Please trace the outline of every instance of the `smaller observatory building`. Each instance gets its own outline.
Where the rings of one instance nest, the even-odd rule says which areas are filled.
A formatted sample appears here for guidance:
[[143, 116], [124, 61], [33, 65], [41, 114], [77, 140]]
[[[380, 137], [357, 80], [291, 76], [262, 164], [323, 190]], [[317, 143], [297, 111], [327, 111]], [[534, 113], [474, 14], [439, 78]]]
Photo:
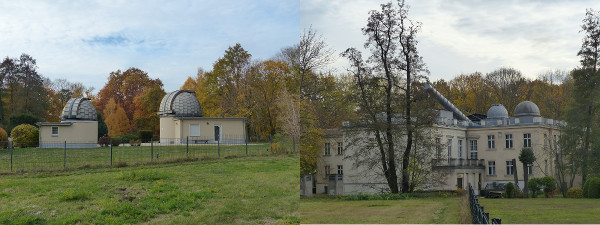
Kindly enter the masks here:
[[202, 117], [202, 110], [194, 91], [186, 90], [178, 90], [165, 95], [162, 100], [158, 110], [158, 115], [160, 115], [160, 143], [242, 143], [246, 141], [246, 118], [216, 117]]
[[41, 122], [36, 124], [39, 126], [39, 140], [40, 148], [61, 148], [65, 147], [65, 142], [67, 148], [94, 148], [98, 147], [97, 143], [98, 137], [98, 122], [96, 110], [89, 98], [71, 98], [64, 107], [60, 116], [61, 122]]

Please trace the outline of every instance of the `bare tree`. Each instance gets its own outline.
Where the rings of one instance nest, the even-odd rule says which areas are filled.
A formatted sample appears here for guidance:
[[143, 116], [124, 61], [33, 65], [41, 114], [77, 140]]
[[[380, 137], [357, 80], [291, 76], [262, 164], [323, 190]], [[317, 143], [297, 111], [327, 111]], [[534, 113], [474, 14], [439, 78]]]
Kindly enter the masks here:
[[511, 68], [500, 68], [486, 75], [485, 78], [488, 87], [491, 88], [496, 101], [502, 104], [508, 109], [514, 109], [518, 103], [525, 100], [529, 100], [527, 96], [530, 91], [528, 84], [528, 80], [523, 76], [521, 72], [515, 69]]
[[[359, 90], [357, 98], [362, 116], [360, 124], [374, 134], [375, 147], [383, 173], [391, 192], [396, 194], [400, 191], [398, 184], [397, 154], [401, 152], [401, 176], [401, 192], [410, 192], [410, 166], [414, 148], [413, 144], [416, 130], [421, 129], [422, 125], [415, 122], [414, 114], [415, 94], [420, 91], [412, 88], [426, 79], [427, 70], [416, 48], [417, 43], [416, 35], [420, 28], [420, 23], [408, 19], [408, 6], [401, 0], [395, 4], [389, 3], [381, 5], [381, 11], [371, 11], [366, 26], [362, 30], [367, 39], [365, 46], [371, 54], [368, 60], [364, 61], [360, 52], [352, 47], [348, 49], [341, 55], [349, 59], [351, 66], [350, 71], [353, 75], [356, 86]], [[396, 140], [395, 135], [404, 135], [398, 140], [405, 140], [405, 143], [400, 143]], [[402, 145], [404, 150], [399, 149]]]

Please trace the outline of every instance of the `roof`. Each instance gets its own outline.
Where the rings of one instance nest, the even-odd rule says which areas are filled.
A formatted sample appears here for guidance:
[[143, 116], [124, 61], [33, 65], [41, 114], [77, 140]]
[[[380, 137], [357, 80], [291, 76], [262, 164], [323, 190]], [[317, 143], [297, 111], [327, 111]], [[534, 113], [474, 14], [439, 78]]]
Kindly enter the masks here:
[[163, 98], [159, 107], [158, 112], [159, 116], [166, 116], [189, 117], [201, 117], [201, 107], [199, 102], [195, 95], [195, 91], [185, 90], [179, 90], [167, 94]]
[[97, 112], [95, 108], [91, 102], [89, 98], [71, 98], [66, 104], [63, 108], [61, 116], [59, 118], [62, 120], [88, 120], [97, 121]]
[[530, 101], [523, 101], [516, 106], [514, 110], [514, 116], [518, 117], [523, 116], [541, 116], [540, 111], [537, 105], [534, 103]]
[[507, 109], [501, 104], [493, 104], [490, 108], [487, 113], [487, 118], [494, 119], [508, 118], [509, 117]]

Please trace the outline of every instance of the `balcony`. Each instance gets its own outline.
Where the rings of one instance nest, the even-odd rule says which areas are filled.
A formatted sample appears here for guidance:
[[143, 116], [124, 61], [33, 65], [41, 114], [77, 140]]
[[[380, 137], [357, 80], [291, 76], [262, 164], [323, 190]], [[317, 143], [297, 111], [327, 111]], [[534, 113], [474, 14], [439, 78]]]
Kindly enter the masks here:
[[450, 159], [433, 159], [432, 161], [434, 169], [435, 168], [442, 168], [463, 169], [485, 169], [485, 164], [484, 159], [456, 159], [452, 158]]

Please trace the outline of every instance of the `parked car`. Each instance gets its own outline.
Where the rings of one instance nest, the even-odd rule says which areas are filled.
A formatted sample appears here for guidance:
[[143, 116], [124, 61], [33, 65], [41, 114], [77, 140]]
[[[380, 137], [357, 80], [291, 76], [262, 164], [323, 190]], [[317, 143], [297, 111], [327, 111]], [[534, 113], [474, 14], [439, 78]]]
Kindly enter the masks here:
[[488, 183], [480, 193], [480, 196], [483, 196], [487, 198], [500, 198], [504, 195], [505, 185], [507, 184], [503, 183], [498, 183], [494, 182], [492, 183]]

